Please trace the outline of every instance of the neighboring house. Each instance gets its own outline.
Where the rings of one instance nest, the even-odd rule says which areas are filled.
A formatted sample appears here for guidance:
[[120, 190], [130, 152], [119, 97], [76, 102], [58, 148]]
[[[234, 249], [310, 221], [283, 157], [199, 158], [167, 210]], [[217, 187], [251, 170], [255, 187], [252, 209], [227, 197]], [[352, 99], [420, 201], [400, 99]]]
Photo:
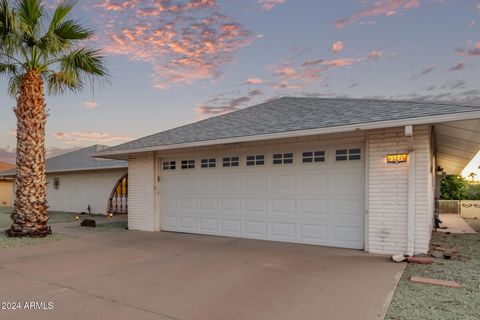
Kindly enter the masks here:
[[441, 103], [356, 99], [287, 98], [279, 99], [142, 138], [96, 153], [100, 157], [128, 160], [129, 184], [129, 229], [155, 231], [161, 230], [279, 241], [360, 249], [373, 253], [394, 254], [398, 253], [419, 254], [428, 252], [433, 221], [436, 168], [440, 166], [449, 174], [458, 174], [480, 149], [480, 106]]
[[[97, 152], [107, 148], [107, 146], [96, 145], [50, 158], [46, 160], [47, 190], [47, 198], [50, 211], [79, 212], [89, 212], [97, 214], [105, 214], [109, 212], [126, 213], [128, 196], [127, 161], [111, 160], [91, 157]], [[15, 171], [10, 171], [4, 174], [11, 177], [15, 177]]]
[[13, 179], [8, 177], [3, 177], [2, 174], [3, 171], [14, 168], [16, 166], [15, 165], [7, 163], [0, 162], [0, 207], [11, 207], [13, 204]]

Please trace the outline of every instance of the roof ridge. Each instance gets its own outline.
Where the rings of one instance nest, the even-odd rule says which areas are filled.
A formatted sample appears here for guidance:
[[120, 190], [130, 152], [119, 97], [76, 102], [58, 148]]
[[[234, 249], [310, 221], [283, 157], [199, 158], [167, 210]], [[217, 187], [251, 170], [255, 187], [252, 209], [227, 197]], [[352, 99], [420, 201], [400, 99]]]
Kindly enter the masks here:
[[70, 154], [78, 152], [83, 150], [92, 148], [98, 146], [96, 145], [91, 145], [91, 146], [80, 148], [75, 150], [60, 154], [47, 158], [46, 160], [50, 160], [65, 156]]
[[[308, 99], [327, 100], [350, 101], [364, 101], [385, 102], [398, 103], [421, 104], [436, 105], [453, 106], [457, 106], [479, 108], [480, 104], [478, 105], [462, 102], [451, 101], [429, 100], [418, 100], [396, 99], [379, 98], [359, 97], [350, 97], [352, 98], [344, 97], [335, 98], [321, 97], [302, 97], [290, 96], [286, 96], [279, 99], [287, 98], [292, 99]], [[241, 109], [243, 110], [247, 108]]]

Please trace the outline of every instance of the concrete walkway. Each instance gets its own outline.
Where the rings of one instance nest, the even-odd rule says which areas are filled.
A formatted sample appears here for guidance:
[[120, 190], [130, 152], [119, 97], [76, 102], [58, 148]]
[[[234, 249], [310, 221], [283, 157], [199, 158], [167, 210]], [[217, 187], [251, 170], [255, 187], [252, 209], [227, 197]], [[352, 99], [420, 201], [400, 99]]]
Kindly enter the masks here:
[[[368, 320], [382, 318], [405, 265], [391, 262], [389, 257], [370, 255], [361, 251], [263, 241], [172, 233], [153, 233], [119, 230], [106, 232], [89, 230], [80, 236], [76, 230], [73, 237], [62, 241], [10, 250], [0, 250], [0, 301], [8, 301], [53, 303], [53, 310], [34, 310], [0, 311], [0, 319], [116, 319], [191, 319], [200, 320], [230, 319], [276, 319], [330, 319]], [[57, 226], [68, 230], [66, 225]]]
[[460, 215], [456, 214], [440, 214], [440, 219], [442, 222], [441, 226], [447, 229], [438, 229], [438, 231], [443, 232], [447, 232], [455, 234], [474, 234], [478, 232], [471, 228], [469, 224], [465, 222], [465, 221]]

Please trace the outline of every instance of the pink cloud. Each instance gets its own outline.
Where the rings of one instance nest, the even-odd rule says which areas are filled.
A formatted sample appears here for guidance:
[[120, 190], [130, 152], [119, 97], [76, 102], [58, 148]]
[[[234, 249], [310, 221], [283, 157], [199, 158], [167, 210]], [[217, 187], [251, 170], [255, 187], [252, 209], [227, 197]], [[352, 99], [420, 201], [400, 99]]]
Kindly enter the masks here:
[[240, 109], [250, 102], [256, 97], [264, 94], [264, 92], [258, 89], [254, 89], [256, 90], [251, 90], [243, 96], [231, 98], [223, 98], [222, 95], [210, 98], [206, 103], [199, 104], [196, 109], [196, 112], [203, 118], [211, 116], [223, 114], [235, 111]]
[[352, 24], [361, 19], [366, 17], [385, 16], [390, 16], [397, 15], [399, 11], [403, 11], [410, 10], [419, 6], [420, 4], [420, 0], [380, 0], [378, 1], [374, 1], [372, 6], [357, 12], [348, 17], [335, 21], [335, 28], [340, 29]]
[[94, 108], [98, 107], [99, 103], [94, 101], [85, 101], [84, 103], [84, 107], [88, 109], [96, 109]]
[[258, 3], [263, 10], [270, 10], [276, 6], [277, 5], [282, 4], [286, 2], [286, 0], [257, 0]]
[[57, 132], [53, 134], [55, 138], [63, 141], [68, 144], [76, 144], [85, 142], [94, 143], [119, 142], [131, 140], [131, 137], [116, 135], [112, 135], [108, 133], [100, 132], [95, 132], [91, 131], [87, 132], [78, 132], [74, 131], [70, 132], [64, 132]]
[[333, 49], [331, 49], [333, 53], [337, 53], [343, 50], [344, 48], [344, 46], [342, 42], [341, 41], [337, 41], [333, 43], [332, 48]]
[[366, 59], [363, 58], [340, 58], [342, 59], [327, 60], [322, 62], [323, 65], [327, 67], [339, 67], [348, 66], [362, 61]]
[[281, 64], [267, 66], [267, 68], [277, 80], [268, 83], [274, 90], [293, 89], [302, 89], [313, 82], [320, 81], [325, 81], [324, 74], [326, 72], [333, 69], [353, 66], [365, 62], [370, 59], [378, 59], [384, 56], [383, 52], [379, 50], [372, 50], [363, 57], [348, 57], [332, 59], [312, 58], [307, 59], [302, 62], [298, 63], [293, 62], [292, 59], [285, 59]]
[[480, 42], [477, 42], [471, 49], [467, 49], [457, 48], [456, 51], [457, 54], [463, 56], [480, 56]]
[[174, 0], [167, 1], [147, 0], [105, 0], [93, 6], [100, 12], [100, 17], [97, 22], [106, 30], [98, 40], [104, 46], [106, 54], [127, 56], [129, 60], [145, 62], [153, 66], [153, 74], [154, 86], [159, 89], [164, 89], [172, 86], [191, 83], [197, 80], [220, 77], [223, 65], [235, 62], [235, 55], [241, 47], [250, 45], [254, 37], [245, 27], [228, 16], [219, 13], [219, 7], [216, 0], [190, 0], [186, 1]]
[[382, 57], [383, 56], [383, 52], [379, 50], [373, 50], [368, 53], [368, 58], [373, 59], [377, 59]]
[[247, 79], [245, 83], [248, 84], [259, 84], [263, 83], [263, 80], [259, 78], [251, 78]]

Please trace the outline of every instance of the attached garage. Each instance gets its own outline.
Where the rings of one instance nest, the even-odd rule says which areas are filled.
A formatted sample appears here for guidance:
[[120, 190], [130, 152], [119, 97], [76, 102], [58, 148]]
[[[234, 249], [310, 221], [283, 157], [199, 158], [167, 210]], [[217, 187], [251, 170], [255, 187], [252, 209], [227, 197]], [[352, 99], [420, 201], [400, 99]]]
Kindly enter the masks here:
[[435, 184], [439, 173], [458, 174], [480, 149], [480, 106], [425, 102], [355, 99], [281, 98], [224, 115], [218, 116], [142, 138], [99, 152], [95, 156], [128, 161], [129, 191], [129, 230], [165, 231], [257, 239], [358, 249], [381, 254], [419, 254], [428, 252], [435, 207]]
[[301, 145], [283, 145], [267, 152], [264, 148], [240, 149], [224, 152], [192, 154], [162, 159], [160, 171], [161, 230], [291, 242], [363, 249], [364, 243], [364, 173], [363, 146], [359, 144], [330, 146], [314, 143]]

